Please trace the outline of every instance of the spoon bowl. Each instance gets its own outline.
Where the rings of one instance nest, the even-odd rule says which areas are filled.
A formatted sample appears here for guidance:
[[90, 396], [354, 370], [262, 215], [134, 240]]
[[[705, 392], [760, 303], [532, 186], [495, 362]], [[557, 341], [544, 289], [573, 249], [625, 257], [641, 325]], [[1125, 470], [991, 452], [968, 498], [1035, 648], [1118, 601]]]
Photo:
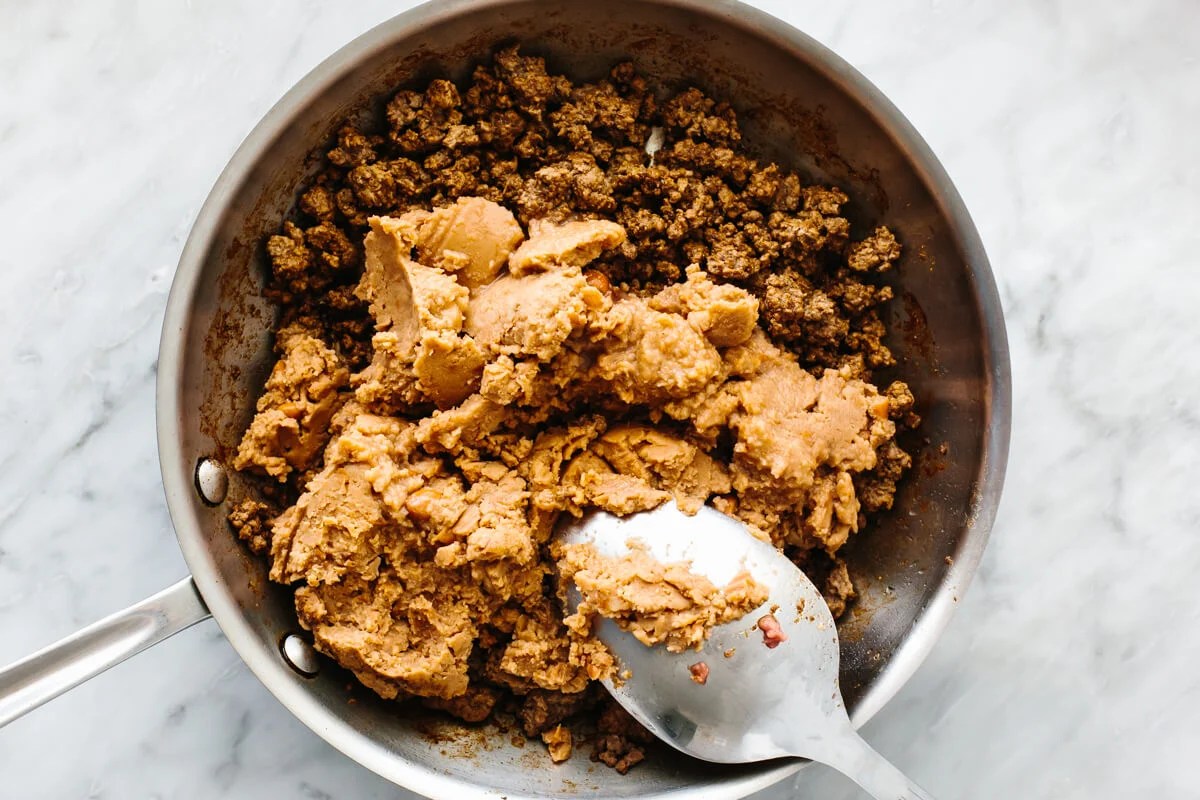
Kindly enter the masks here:
[[[866, 744], [851, 727], [838, 681], [839, 640], [832, 614], [817, 587], [779, 549], [754, 537], [740, 522], [706, 505], [690, 517], [670, 503], [623, 518], [595, 509], [562, 525], [556, 535], [559, 544], [589, 544], [599, 555], [610, 558], [628, 557], [632, 546], [640, 546], [661, 563], [687, 562], [691, 571], [722, 587], [744, 569], [770, 593], [767, 600], [742, 618], [716, 626], [698, 651], [670, 652], [664, 647], [648, 647], [610, 619], [600, 618], [594, 632], [618, 660], [617, 678], [604, 680], [605, 687], [630, 714], [662, 741], [695, 758], [720, 763], [745, 763], [784, 757], [805, 757], [834, 766], [879, 799], [930, 798]], [[574, 613], [583, 597], [573, 582], [565, 587], [566, 613]], [[706, 676], [702, 683], [694, 678], [694, 669]]]

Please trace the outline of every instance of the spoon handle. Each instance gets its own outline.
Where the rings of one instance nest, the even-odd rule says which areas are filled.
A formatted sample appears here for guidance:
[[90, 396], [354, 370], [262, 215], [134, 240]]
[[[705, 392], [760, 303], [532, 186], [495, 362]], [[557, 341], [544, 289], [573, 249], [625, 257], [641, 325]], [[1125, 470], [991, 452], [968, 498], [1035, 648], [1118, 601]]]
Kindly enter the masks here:
[[836, 769], [855, 782], [877, 800], [933, 800], [932, 796], [912, 781], [857, 734], [850, 730], [826, 744], [821, 753], [811, 757]]

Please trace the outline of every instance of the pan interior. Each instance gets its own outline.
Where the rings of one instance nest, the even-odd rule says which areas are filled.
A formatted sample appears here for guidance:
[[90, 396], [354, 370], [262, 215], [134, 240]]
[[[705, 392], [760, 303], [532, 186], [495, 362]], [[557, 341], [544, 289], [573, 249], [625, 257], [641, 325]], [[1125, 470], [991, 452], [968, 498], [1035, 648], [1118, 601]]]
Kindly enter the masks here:
[[[988, 433], [996, 429], [997, 369], [1004, 333], [988, 315], [994, 289], [976, 237], [939, 169], [908, 130], [856, 75], [814, 43], [760, 13], [728, 3], [569, 0], [551, 5], [520, 1], [430, 4], [386, 23], [337, 53], [280, 102], [238, 152], [201, 213], [181, 261], [164, 335], [159, 413], [164, 479], [182, 548], [204, 595], [232, 643], [269, 688], [304, 721], [349, 755], [408, 787], [436, 796], [469, 797], [469, 786], [492, 790], [486, 796], [547, 797], [581, 794], [640, 798], [677, 790], [705, 797], [738, 796], [793, 772], [796, 762], [731, 767], [708, 765], [663, 752], [625, 777], [588, 761], [586, 751], [555, 767], [540, 747], [512, 747], [507, 736], [439, 721], [346, 687], [353, 679], [328, 663], [315, 679], [291, 672], [277, 654], [279, 641], [298, 628], [288, 589], [268, 583], [265, 565], [236, 542], [225, 520], [226, 508], [206, 506], [191, 489], [192, 469], [206, 455], [229, 462], [272, 363], [269, 330], [275, 311], [260, 296], [267, 265], [261, 241], [275, 231], [295, 201], [294, 190], [318, 163], [340, 121], [387, 98], [393, 90], [445, 75], [461, 79], [498, 44], [519, 41], [525, 51], [546, 56], [551, 68], [580, 81], [601, 77], [618, 60], [631, 58], [642, 73], [668, 87], [695, 85], [735, 104], [748, 139], [760, 153], [842, 187], [852, 197], [851, 219], [859, 232], [885, 221], [905, 245], [889, 343], [901, 361], [897, 371], [915, 390], [927, 440], [890, 513], [845, 550], [862, 596], [842, 626], [842, 687], [859, 723], [879, 708], [914, 669], [977, 560], [997, 500], [998, 482], [986, 479], [1004, 460]], [[233, 474], [230, 498], [243, 496], [249, 489]]]

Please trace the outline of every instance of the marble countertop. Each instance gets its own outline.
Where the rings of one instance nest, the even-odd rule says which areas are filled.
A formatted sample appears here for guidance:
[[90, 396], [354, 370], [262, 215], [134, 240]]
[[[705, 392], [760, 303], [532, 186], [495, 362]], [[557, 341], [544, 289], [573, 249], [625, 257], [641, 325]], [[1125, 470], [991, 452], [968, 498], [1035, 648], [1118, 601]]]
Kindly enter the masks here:
[[[921, 130], [959, 187], [988, 247], [1005, 305], [1012, 348], [1015, 417], [1007, 488], [990, 547], [975, 583], [932, 657], [865, 732], [872, 742], [941, 798], [1198, 797], [1200, 604], [1195, 587], [1200, 568], [1200, 312], [1200, 6], [1185, 0], [1137, 3], [1102, 0], [763, 2], [759, 4], [830, 45], [873, 80]], [[0, 4], [0, 370], [0, 659], [5, 664], [186, 574], [165, 509], [156, 456], [153, 398], [159, 328], [174, 265], [199, 206], [233, 149], [278, 96], [327, 54], [408, 2], [64, 1]], [[335, 752], [288, 714], [249, 672], [210, 621], [150, 650], [0, 731], [0, 795], [16, 798], [412, 798]], [[843, 780], [820, 767], [759, 797], [859, 798]]]

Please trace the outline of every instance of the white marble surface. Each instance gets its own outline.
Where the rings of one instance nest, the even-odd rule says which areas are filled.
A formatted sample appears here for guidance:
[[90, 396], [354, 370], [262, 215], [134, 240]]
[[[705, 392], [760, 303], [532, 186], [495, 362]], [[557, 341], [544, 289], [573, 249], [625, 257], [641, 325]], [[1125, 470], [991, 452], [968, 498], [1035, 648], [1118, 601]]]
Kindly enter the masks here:
[[[882, 88], [923, 132], [959, 186], [988, 246], [1006, 307], [1014, 366], [1015, 420], [1008, 489], [980, 575], [933, 657], [866, 730], [869, 739], [942, 798], [1199, 798], [1200, 626], [1195, 576], [1200, 572], [1200, 357], [1200, 7], [1188, 0], [1137, 3], [1081, 0], [777, 2], [760, 4], [832, 46]], [[0, 662], [8, 662], [185, 574], [165, 510], [156, 462], [153, 391], [158, 330], [172, 271], [190, 224], [217, 174], [242, 137], [285, 89], [335, 48], [408, 3], [163, 2], [23, 2], [0, 1], [0, 560]], [[0, 731], [0, 796], [17, 798], [411, 798], [333, 751], [294, 719], [257, 683], [210, 621], [135, 659]], [[859, 797], [834, 775], [816, 768], [763, 797]]]

